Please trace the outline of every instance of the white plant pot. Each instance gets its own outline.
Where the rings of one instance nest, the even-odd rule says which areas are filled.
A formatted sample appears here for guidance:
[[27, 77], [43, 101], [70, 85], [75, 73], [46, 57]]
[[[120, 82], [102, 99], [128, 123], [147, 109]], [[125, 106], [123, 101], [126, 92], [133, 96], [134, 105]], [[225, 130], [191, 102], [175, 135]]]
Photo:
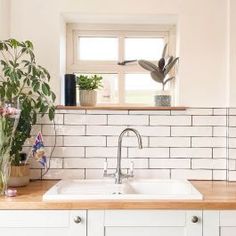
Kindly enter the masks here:
[[171, 98], [170, 91], [158, 91], [154, 98], [155, 100], [155, 106], [171, 106]]
[[95, 106], [97, 101], [97, 91], [93, 90], [81, 90], [79, 91], [79, 95], [80, 105], [83, 106]]

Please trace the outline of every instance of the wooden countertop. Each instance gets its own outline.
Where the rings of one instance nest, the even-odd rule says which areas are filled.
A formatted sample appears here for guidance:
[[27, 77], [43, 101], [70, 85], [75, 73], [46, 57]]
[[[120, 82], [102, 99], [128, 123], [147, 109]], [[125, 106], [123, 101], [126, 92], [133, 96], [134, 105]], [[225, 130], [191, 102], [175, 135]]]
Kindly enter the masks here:
[[48, 202], [42, 201], [42, 196], [48, 189], [54, 185], [57, 181], [39, 181], [35, 182], [31, 182], [27, 187], [18, 188], [18, 193], [17, 197], [10, 198], [6, 197], [0, 197], [0, 209], [64, 209], [207, 209], [205, 210], [214, 209], [236, 209], [236, 182], [214, 181], [191, 181], [194, 186], [203, 194], [204, 198], [203, 200], [154, 200], [118, 200], [93, 200], [66, 202]]

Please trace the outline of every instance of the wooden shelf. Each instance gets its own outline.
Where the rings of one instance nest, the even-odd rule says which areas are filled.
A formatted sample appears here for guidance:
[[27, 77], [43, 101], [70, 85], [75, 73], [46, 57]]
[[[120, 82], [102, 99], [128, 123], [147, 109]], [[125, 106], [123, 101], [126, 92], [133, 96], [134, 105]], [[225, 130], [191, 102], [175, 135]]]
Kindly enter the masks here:
[[159, 107], [147, 105], [126, 104], [123, 105], [111, 104], [99, 104], [95, 106], [69, 106], [59, 105], [55, 108], [58, 110], [185, 110], [188, 108], [183, 106], [165, 107]]

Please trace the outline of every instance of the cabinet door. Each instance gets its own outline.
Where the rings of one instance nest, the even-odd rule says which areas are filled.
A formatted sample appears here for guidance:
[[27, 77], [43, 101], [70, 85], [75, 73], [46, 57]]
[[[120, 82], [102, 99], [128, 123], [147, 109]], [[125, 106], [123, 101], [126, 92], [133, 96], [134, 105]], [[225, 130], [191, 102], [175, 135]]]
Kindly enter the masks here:
[[[170, 211], [148, 210], [108, 210], [104, 211], [88, 211], [88, 236], [128, 236], [132, 235], [139, 236], [183, 236], [202, 236], [202, 222], [201, 224], [202, 212], [200, 211]], [[192, 222], [192, 217], [194, 216], [198, 217], [199, 221], [195, 223]]]
[[[16, 210], [0, 210], [0, 235], [9, 236], [15, 235], [22, 236], [49, 236], [53, 235], [62, 236], [74, 236], [72, 235], [81, 236], [86, 236], [86, 211], [73, 211], [61, 210], [57, 211], [51, 210]], [[75, 223], [74, 221], [79, 215], [81, 218], [81, 223]]]
[[235, 236], [236, 234], [236, 211], [232, 211], [228, 210], [230, 211], [220, 211], [219, 218], [220, 226], [220, 230], [219, 228], [220, 234], [218, 235], [225, 236]]

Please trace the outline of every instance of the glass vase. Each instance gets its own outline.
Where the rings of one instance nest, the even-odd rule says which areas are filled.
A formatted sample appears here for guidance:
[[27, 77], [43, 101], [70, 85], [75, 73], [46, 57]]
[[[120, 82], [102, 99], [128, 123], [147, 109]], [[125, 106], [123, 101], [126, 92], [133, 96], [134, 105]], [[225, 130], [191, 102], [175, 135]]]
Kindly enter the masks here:
[[5, 160], [0, 163], [0, 196], [3, 195], [5, 195], [5, 191], [7, 190], [9, 177], [10, 177], [10, 169], [11, 171], [10, 161], [5, 159], [9, 159], [8, 158], [4, 158]]

